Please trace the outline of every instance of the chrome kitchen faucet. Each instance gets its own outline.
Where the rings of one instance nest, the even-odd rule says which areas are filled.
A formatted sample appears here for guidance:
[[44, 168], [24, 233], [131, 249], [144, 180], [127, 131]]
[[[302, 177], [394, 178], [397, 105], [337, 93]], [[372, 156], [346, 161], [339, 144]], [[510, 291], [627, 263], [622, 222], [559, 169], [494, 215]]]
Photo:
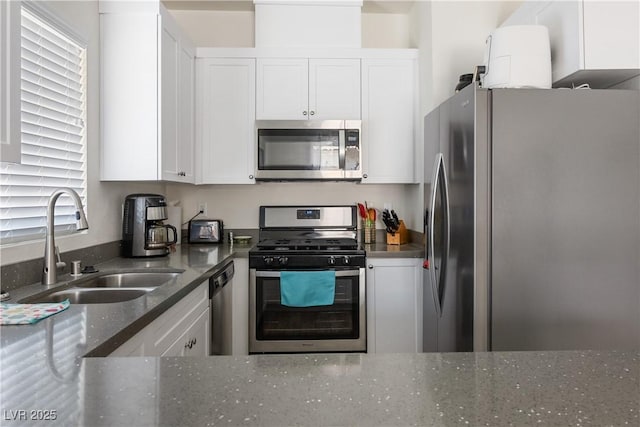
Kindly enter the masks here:
[[49, 198], [47, 208], [47, 224], [45, 245], [44, 264], [42, 279], [42, 285], [48, 285], [56, 283], [57, 279], [57, 268], [63, 268], [66, 264], [59, 259], [59, 251], [55, 245], [54, 232], [54, 213], [55, 205], [58, 199], [62, 194], [66, 193], [73, 199], [76, 209], [75, 218], [76, 216], [76, 230], [84, 230], [89, 228], [79, 195], [72, 188], [58, 188], [53, 192]]

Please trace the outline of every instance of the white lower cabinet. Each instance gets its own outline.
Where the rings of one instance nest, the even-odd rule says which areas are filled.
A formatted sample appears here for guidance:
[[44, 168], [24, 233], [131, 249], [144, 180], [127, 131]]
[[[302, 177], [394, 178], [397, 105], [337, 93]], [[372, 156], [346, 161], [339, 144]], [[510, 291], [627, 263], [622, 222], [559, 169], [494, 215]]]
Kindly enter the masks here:
[[161, 355], [164, 356], [206, 356], [210, 354], [207, 349], [209, 345], [210, 329], [210, 313], [208, 307], [189, 328]]
[[209, 287], [209, 283], [207, 279], [193, 291], [173, 306], [109, 355], [112, 356], [204, 356], [210, 354], [210, 344]]
[[413, 353], [422, 351], [422, 260], [415, 258], [367, 258], [366, 292], [367, 298], [367, 353]]

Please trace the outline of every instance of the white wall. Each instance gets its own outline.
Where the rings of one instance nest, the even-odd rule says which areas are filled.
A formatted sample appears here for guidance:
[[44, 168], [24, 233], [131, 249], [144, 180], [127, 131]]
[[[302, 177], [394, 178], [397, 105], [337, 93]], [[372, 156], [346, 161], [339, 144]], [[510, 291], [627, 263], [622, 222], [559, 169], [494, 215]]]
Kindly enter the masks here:
[[[121, 239], [121, 208], [125, 195], [136, 192], [164, 192], [164, 184], [108, 183], [99, 182], [99, 26], [97, 0], [90, 1], [49, 1], [39, 2], [74, 29], [78, 35], [84, 38], [87, 43], [87, 158], [87, 169], [88, 201], [87, 212], [90, 229], [85, 232], [63, 237], [55, 238], [61, 252], [63, 252]], [[29, 243], [14, 244], [0, 247], [0, 264], [4, 265], [31, 259], [41, 258], [44, 253], [44, 235], [40, 240]]]
[[199, 47], [254, 47], [254, 13], [250, 11], [226, 11], [204, 10], [169, 10], [189, 38]]
[[417, 38], [421, 52], [428, 52], [427, 59], [421, 62], [421, 82], [428, 87], [421, 87], [423, 114], [428, 112], [452, 95], [461, 74], [472, 73], [476, 65], [483, 65], [485, 41], [491, 31], [496, 28], [516, 9], [521, 5], [521, 1], [435, 1], [433, 2], [418, 2], [412, 13], [418, 16], [413, 18], [417, 23], [420, 32]]
[[[192, 10], [184, 10], [170, 9], [169, 11], [190, 39], [199, 47], [255, 47], [255, 37], [254, 24], [255, 16], [253, 11]], [[404, 48], [415, 47], [410, 44], [410, 27], [408, 14], [373, 13], [362, 13], [362, 48]]]
[[411, 44], [411, 23], [409, 14], [373, 13], [363, 13], [361, 18], [362, 32], [362, 48], [414, 48], [418, 46]]

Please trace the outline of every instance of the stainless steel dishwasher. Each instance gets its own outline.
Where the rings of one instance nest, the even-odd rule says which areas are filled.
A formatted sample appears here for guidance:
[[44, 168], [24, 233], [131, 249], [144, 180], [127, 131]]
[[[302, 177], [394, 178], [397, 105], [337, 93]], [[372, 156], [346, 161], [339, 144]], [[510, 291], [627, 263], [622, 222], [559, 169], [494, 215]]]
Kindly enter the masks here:
[[211, 355], [220, 355], [231, 354], [231, 312], [232, 308], [230, 294], [232, 279], [234, 275], [234, 264], [232, 260], [210, 278], [209, 287], [210, 308], [211, 322], [211, 336], [210, 351]]

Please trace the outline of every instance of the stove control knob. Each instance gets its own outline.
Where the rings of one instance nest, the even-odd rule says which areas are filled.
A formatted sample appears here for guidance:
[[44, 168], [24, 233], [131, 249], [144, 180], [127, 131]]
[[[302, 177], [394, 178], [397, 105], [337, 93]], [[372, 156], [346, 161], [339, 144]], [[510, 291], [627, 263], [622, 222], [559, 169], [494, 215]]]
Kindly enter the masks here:
[[288, 264], [288, 258], [286, 257], [281, 257], [278, 259], [278, 263], [283, 266]]
[[350, 257], [348, 256], [344, 256], [343, 259], [343, 264], [345, 265], [349, 265], [351, 261]]
[[263, 257], [263, 261], [265, 265], [269, 266], [273, 264], [274, 260], [274, 258], [272, 257]]
[[331, 255], [328, 259], [328, 264], [331, 265], [335, 265], [336, 261], [334, 257], [332, 256]]

